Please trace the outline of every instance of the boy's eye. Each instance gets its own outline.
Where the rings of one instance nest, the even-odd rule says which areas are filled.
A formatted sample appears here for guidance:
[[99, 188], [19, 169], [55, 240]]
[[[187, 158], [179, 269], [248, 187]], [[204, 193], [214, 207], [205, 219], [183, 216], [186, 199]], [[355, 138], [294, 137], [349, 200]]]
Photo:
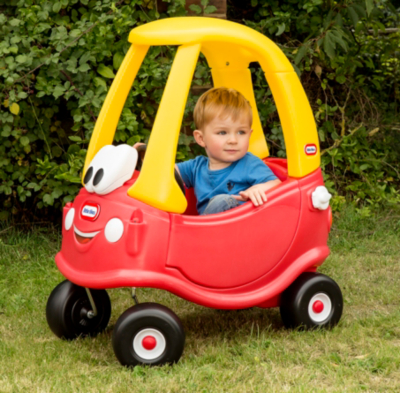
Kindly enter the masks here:
[[238, 132], [240, 133], [238, 134], [242, 135], [246, 134], [246, 131], [242, 130]]
[[226, 131], [220, 131], [219, 130], [218, 135], [225, 135], [226, 133]]

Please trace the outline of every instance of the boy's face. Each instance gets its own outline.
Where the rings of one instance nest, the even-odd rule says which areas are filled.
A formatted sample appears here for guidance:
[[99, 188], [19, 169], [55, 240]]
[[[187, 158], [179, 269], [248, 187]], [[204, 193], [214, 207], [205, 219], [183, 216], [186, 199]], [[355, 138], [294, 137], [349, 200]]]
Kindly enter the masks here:
[[226, 168], [232, 163], [242, 158], [248, 152], [249, 142], [252, 130], [247, 116], [243, 115], [235, 121], [230, 117], [224, 119], [216, 117], [204, 127], [204, 130], [195, 130], [194, 135], [196, 142], [205, 149], [210, 161], [210, 169], [216, 170]]

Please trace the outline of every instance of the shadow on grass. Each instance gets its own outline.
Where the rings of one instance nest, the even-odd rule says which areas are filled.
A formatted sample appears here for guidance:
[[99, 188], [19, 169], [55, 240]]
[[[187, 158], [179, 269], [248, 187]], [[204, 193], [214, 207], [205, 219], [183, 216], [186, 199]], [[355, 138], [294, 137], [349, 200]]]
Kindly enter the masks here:
[[205, 308], [203, 309], [197, 309], [182, 316], [181, 320], [185, 330], [188, 335], [194, 335], [200, 338], [222, 338], [227, 339], [232, 338], [237, 338], [238, 332], [246, 335], [257, 334], [261, 331], [267, 330], [270, 331], [281, 331], [284, 327], [279, 312], [279, 308], [267, 309], [254, 308], [242, 310], [217, 310]]

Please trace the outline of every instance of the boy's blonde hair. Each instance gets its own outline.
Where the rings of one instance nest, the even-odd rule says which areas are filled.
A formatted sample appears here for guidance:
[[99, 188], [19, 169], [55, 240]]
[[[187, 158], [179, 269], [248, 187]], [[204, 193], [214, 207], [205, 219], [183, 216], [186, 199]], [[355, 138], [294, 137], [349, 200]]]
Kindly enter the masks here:
[[200, 130], [204, 130], [205, 126], [216, 117], [220, 117], [224, 118], [231, 117], [234, 122], [243, 115], [247, 116], [251, 127], [253, 115], [250, 104], [242, 94], [234, 89], [222, 87], [217, 87], [209, 90], [202, 95], [197, 102], [194, 111], [194, 118], [196, 129]]

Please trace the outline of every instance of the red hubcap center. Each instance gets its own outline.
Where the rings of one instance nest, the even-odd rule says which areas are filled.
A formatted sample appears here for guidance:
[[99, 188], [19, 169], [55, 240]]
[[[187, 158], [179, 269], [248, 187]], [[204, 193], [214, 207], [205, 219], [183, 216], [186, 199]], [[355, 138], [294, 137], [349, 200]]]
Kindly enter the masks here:
[[322, 302], [318, 300], [316, 301], [315, 301], [312, 307], [312, 308], [315, 314], [316, 312], [317, 314], [322, 312], [324, 308], [324, 306], [323, 302]]
[[147, 336], [143, 338], [142, 342], [142, 346], [147, 350], [151, 350], [155, 348], [157, 343], [156, 340], [153, 336]]

